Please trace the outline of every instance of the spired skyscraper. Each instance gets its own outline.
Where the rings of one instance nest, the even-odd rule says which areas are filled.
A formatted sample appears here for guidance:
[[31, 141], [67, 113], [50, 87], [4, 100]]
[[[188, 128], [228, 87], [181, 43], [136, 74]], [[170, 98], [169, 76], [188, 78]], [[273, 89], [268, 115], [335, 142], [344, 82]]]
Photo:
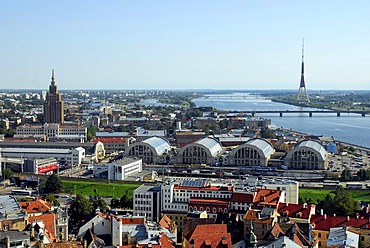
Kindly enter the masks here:
[[49, 87], [49, 91], [46, 96], [46, 99], [44, 103], [44, 117], [45, 123], [63, 123], [64, 121], [64, 103], [61, 98], [61, 94], [58, 92], [58, 88], [57, 88], [54, 76], [54, 70], [52, 70], [52, 79], [51, 84]]

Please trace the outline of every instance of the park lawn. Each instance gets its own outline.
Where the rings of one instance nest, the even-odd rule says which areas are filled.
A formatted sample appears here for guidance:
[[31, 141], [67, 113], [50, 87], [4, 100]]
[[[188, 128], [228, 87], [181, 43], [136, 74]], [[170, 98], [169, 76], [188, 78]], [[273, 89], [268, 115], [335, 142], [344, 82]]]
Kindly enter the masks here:
[[113, 197], [113, 190], [115, 198], [120, 198], [128, 192], [128, 198], [132, 199], [133, 195], [133, 191], [141, 185], [139, 184], [132, 184], [112, 183], [108, 184], [107, 182], [92, 182], [78, 181], [62, 180], [63, 186], [63, 192], [69, 194], [75, 194], [75, 184], [76, 186], [76, 193], [81, 194], [85, 196], [95, 196], [95, 188], [97, 196], [104, 197]]
[[[307, 188], [300, 188], [299, 193], [299, 197], [302, 199], [307, 199], [311, 198], [316, 205], [320, 200], [324, 199], [327, 194], [330, 194], [333, 198], [335, 195], [335, 189], [327, 189]], [[359, 202], [362, 201], [370, 203], [370, 190], [349, 190], [345, 189], [345, 191], [349, 193], [353, 198], [354, 200]]]

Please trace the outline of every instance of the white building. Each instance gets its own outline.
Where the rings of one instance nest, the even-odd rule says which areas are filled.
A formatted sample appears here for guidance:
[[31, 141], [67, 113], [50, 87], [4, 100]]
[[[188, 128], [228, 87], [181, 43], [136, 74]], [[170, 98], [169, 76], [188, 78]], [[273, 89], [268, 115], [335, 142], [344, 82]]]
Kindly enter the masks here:
[[64, 165], [74, 165], [72, 166], [80, 165], [82, 161], [85, 156], [85, 149], [81, 147], [77, 147], [72, 149], [58, 149], [36, 148], [21, 148], [23, 149], [15, 148], [1, 148], [2, 157], [9, 158], [24, 158], [22, 159], [31, 158], [55, 158], [59, 164]]
[[88, 128], [76, 125], [71, 125], [52, 123], [46, 123], [43, 125], [31, 125], [27, 124], [17, 127], [15, 137], [27, 137], [31, 136], [37, 138], [44, 138], [48, 139], [53, 138], [57, 138], [61, 139], [62, 138], [66, 139], [71, 138], [73, 139], [78, 138], [83, 140], [87, 140], [87, 129]]
[[111, 180], [123, 180], [128, 177], [128, 176], [133, 175], [142, 171], [142, 159], [124, 158], [123, 159], [115, 161], [111, 163], [107, 164], [108, 170], [108, 178]]
[[154, 185], [142, 184], [141, 186], [134, 190], [133, 211], [134, 216], [145, 216], [148, 220], [155, 221], [159, 222], [160, 216], [160, 191], [161, 189], [160, 185]]

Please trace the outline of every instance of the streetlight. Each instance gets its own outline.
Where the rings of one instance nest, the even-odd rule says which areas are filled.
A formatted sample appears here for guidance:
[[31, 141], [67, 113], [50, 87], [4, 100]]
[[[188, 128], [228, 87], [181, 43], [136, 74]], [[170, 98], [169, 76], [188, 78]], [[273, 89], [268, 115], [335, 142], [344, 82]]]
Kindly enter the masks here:
[[77, 185], [74, 185], [75, 197], [76, 195], [76, 189]]
[[115, 187], [113, 187], [113, 200], [114, 198], [114, 193]]

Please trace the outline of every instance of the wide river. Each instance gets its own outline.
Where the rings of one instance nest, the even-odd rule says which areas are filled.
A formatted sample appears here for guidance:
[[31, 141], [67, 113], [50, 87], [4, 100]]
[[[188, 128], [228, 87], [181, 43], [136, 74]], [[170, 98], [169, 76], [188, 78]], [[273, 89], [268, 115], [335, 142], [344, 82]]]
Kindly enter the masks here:
[[[312, 117], [308, 117], [308, 113], [296, 114], [291, 113], [287, 114], [284, 113], [282, 118], [277, 114], [259, 114], [259, 116], [271, 119], [272, 125], [284, 128], [315, 135], [332, 136], [337, 140], [367, 147], [370, 147], [370, 116], [363, 117], [357, 114], [343, 114], [339, 117], [334, 114], [313, 113]], [[252, 95], [244, 93], [234, 93], [236, 94], [216, 95], [208, 95], [204, 97], [195, 99], [192, 101], [199, 107], [203, 107], [210, 106], [220, 110], [226, 110], [230, 111], [234, 110], [239, 111], [264, 110], [307, 110], [310, 108], [303, 108], [286, 104], [273, 102], [268, 99], [256, 95]]]

